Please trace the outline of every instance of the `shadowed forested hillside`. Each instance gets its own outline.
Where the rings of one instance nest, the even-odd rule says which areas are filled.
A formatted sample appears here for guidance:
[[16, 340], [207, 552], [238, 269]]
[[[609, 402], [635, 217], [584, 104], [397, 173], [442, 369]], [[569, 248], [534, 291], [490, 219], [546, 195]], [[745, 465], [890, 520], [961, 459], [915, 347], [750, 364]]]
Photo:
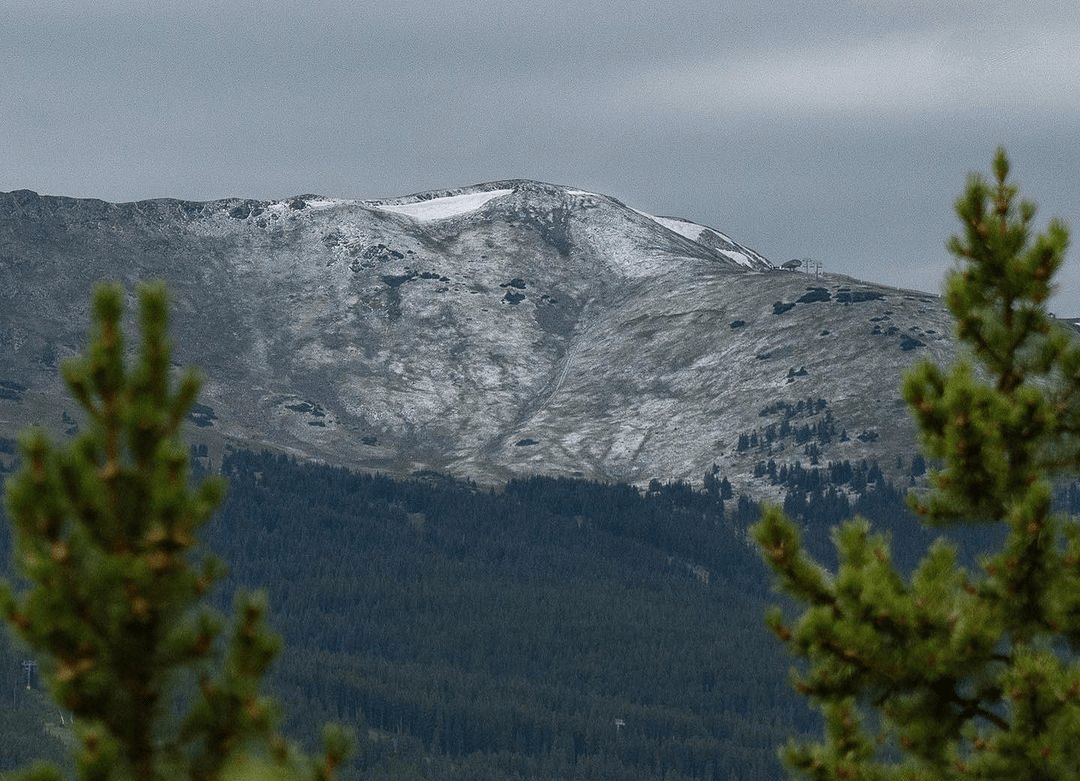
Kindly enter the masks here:
[[[812, 716], [788, 688], [784, 673], [788, 665], [761, 622], [768, 591], [764, 568], [745, 541], [744, 528], [759, 516], [756, 504], [734, 496], [718, 469], [706, 476], [703, 490], [654, 480], [646, 489], [559, 478], [536, 477], [512, 481], [498, 491], [428, 472], [404, 480], [305, 463], [283, 456], [236, 451], [216, 465], [230, 480], [227, 500], [207, 530], [207, 544], [229, 564], [230, 574], [216, 595], [224, 606], [239, 586], [267, 589], [275, 628], [284, 635], [285, 647], [272, 681], [284, 706], [287, 732], [313, 744], [315, 726], [332, 719], [355, 727], [362, 749], [343, 777], [396, 778], [768, 779], [780, 774], [774, 748], [792, 734], [810, 729]], [[858, 510], [892, 531], [898, 556], [922, 546], [925, 535], [902, 507], [903, 490], [888, 483], [874, 463], [818, 465], [763, 463], [760, 469], [787, 492], [789, 512], [800, 519], [814, 548], [828, 549], [828, 527]], [[42, 751], [57, 752], [56, 724], [21, 726], [20, 743], [3, 756], [5, 770]], [[5, 645], [2, 679], [17, 684], [22, 656]], [[205, 449], [192, 448], [198, 468], [209, 468]]]
[[405, 481], [297, 464], [285, 458], [236, 453], [224, 465], [231, 491], [211, 533], [211, 546], [232, 563], [232, 584], [264, 583], [287, 648], [276, 675], [294, 733], [328, 718], [354, 724], [365, 739], [358, 766], [392, 776], [651, 778], [669, 771], [677, 778], [726, 777], [733, 772], [761, 778], [774, 774], [773, 744], [793, 723], [792, 705], [782, 674], [785, 664], [761, 629], [765, 575], [718, 499], [680, 484], [642, 496], [634, 488], [541, 477], [514, 482], [497, 492], [433, 475]]

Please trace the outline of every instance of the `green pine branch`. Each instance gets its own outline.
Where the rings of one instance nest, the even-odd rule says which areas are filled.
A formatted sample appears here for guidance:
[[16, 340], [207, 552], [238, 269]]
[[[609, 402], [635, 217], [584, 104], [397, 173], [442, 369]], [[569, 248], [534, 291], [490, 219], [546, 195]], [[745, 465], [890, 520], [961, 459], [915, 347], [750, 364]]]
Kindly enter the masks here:
[[826, 717], [822, 741], [790, 744], [782, 754], [792, 771], [807, 778], [898, 779], [1066, 779], [1080, 776], [1080, 668], [1073, 654], [1080, 642], [1080, 530], [1075, 520], [1052, 512], [1052, 483], [1080, 472], [1080, 342], [1052, 319], [1045, 306], [1068, 245], [1068, 230], [1058, 219], [1033, 238], [1034, 204], [1019, 199], [1004, 150], [997, 150], [992, 184], [974, 174], [955, 207], [963, 229], [947, 243], [959, 264], [948, 276], [945, 298], [968, 356], [947, 370], [926, 362], [909, 373], [902, 388], [921, 434], [924, 452], [942, 467], [930, 475], [930, 490], [912, 498], [912, 504], [928, 524], [995, 523], [1007, 530], [1002, 547], [983, 556], [978, 572], [965, 571], [950, 544], [938, 539], [909, 578], [893, 567], [885, 537], [872, 534], [866, 521], [854, 519], [833, 532], [839, 563], [836, 573], [827, 572], [803, 552], [793, 523], [772, 507], [751, 530], [780, 590], [802, 604], [802, 614], [793, 622], [773, 607], [766, 622], [800, 662], [794, 684]]
[[[121, 323], [124, 290], [116, 285], [99, 287], [94, 293], [92, 330], [86, 353], [62, 367], [65, 383], [87, 417], [85, 431], [68, 444], [54, 444], [42, 430], [31, 429], [20, 438], [23, 468], [9, 483], [7, 500], [15, 538], [15, 565], [30, 587], [22, 592], [5, 583], [0, 590], [0, 609], [25, 641], [44, 656], [43, 669], [56, 702], [75, 715], [80, 747], [75, 764], [84, 781], [210, 781], [256, 777], [328, 779], [349, 749], [341, 731], [328, 731], [325, 755], [315, 760], [304, 756], [277, 734], [277, 705], [260, 693], [260, 685], [280, 645], [265, 623], [266, 603], [259, 594], [239, 597], [231, 634], [226, 619], [205, 604], [207, 592], [224, 572], [222, 563], [199, 550], [198, 535], [224, 497], [225, 481], [212, 477], [193, 487], [181, 427], [202, 383], [194, 369], [173, 377], [167, 329], [167, 296], [163, 285], [144, 286], [139, 292], [141, 344], [129, 364]], [[34, 779], [58, 778], [57, 770], [38, 767], [27, 774]]]

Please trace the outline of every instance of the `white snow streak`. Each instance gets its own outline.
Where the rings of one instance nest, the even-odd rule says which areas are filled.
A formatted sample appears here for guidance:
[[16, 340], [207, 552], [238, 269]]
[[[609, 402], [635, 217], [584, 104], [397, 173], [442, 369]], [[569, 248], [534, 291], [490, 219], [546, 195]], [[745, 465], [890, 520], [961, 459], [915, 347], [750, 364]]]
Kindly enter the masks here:
[[480, 208], [489, 201], [495, 198], [509, 194], [514, 191], [510, 189], [501, 189], [441, 197], [401, 204], [381, 204], [373, 207], [378, 209], [406, 215], [421, 222], [444, 219], [473, 211]]
[[663, 226], [683, 236], [692, 240], [698, 240], [705, 228], [701, 225], [684, 220], [646, 215]]
[[[659, 217], [639, 211], [638, 213], [651, 219], [666, 228], [693, 241], [702, 241], [706, 232], [710, 233], [719, 237], [730, 244], [735, 245], [733, 241], [724, 234], [711, 228], [686, 220], [667, 217]], [[745, 267], [752, 269], [756, 268], [754, 260], [747, 254], [737, 251], [715, 248], [720, 252], [734, 262]]]
[[733, 261], [748, 268], [755, 268], [755, 266], [751, 259], [745, 254], [722, 249], [717, 251], [719, 251]]

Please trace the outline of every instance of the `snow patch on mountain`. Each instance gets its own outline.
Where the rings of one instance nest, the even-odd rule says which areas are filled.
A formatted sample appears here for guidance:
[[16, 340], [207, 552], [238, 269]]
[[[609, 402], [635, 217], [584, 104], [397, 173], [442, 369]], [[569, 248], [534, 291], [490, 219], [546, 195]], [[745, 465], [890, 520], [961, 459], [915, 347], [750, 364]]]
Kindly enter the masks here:
[[719, 231], [706, 227], [702, 231], [697, 240], [704, 245], [712, 247], [740, 265], [757, 270], [771, 270], [776, 267], [767, 259], [752, 249], [745, 247]]
[[[717, 250], [735, 262], [745, 267], [753, 269], [760, 268], [759, 263], [755, 263], [755, 258], [743, 252], [735, 251], [724, 249]], [[760, 256], [757, 256], [760, 262]], [[724, 234], [718, 234], [722, 236]]]
[[664, 227], [684, 237], [712, 248], [743, 267], [756, 270], [771, 266], [768, 261], [756, 253], [743, 247], [719, 231], [684, 219], [651, 215], [641, 211], [637, 212], [653, 220]]
[[697, 241], [704, 229], [701, 225], [684, 220], [666, 217], [660, 217], [652, 215], [646, 215], [663, 226], [683, 236], [692, 240]]
[[493, 199], [507, 195], [514, 191], [510, 189], [489, 190], [491, 191], [472, 192], [404, 203], [388, 204], [375, 204], [372, 208], [406, 215], [420, 222], [445, 219], [477, 210]]

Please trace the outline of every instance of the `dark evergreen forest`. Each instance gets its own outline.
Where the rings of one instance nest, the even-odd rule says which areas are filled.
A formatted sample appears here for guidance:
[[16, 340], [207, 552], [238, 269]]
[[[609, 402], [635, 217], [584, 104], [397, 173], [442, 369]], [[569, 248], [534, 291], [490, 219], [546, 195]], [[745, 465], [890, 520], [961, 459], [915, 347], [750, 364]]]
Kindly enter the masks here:
[[[745, 528], [758, 518], [759, 507], [744, 497], [735, 498], [718, 467], [705, 476], [704, 488], [653, 481], [647, 489], [541, 476], [513, 481], [496, 490], [430, 473], [404, 480], [303, 463], [278, 455], [235, 451], [217, 465], [230, 481], [227, 499], [206, 532], [206, 545], [229, 564], [230, 573], [214, 596], [225, 607], [237, 588], [262, 588], [269, 594], [272, 623], [286, 641], [271, 682], [285, 713], [286, 731], [312, 747], [323, 721], [352, 725], [359, 739], [359, 752], [342, 777], [380, 779], [771, 779], [781, 775], [775, 747], [791, 735], [815, 728], [816, 718], [786, 684], [788, 661], [762, 623], [765, 606], [771, 599], [764, 567], [746, 541]], [[876, 464], [780, 465], [763, 461], [761, 473], [787, 490], [786, 509], [808, 530], [807, 541], [820, 555], [829, 551], [828, 528], [857, 512], [892, 531], [897, 559], [914, 561], [930, 537], [905, 510], [902, 489], [887, 482]], [[0, 770], [9, 769], [36, 755], [61, 753], [64, 734], [35, 680], [27, 691], [22, 650], [0, 642], [0, 683], [12, 696], [0, 706]], [[192, 448], [197, 471], [209, 468], [205, 448]], [[1080, 492], [1069, 488], [1061, 501], [1080, 504]], [[918, 458], [910, 466], [913, 481], [926, 469]], [[9, 540], [5, 532], [0, 553], [7, 563]]]

